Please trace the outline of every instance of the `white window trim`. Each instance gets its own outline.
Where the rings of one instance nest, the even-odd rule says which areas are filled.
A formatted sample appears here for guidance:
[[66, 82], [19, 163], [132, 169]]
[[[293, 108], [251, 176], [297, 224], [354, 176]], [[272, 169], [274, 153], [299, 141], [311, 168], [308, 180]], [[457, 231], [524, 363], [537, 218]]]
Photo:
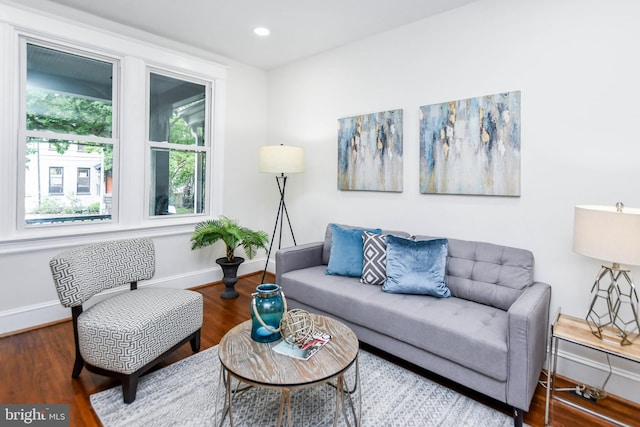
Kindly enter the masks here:
[[[137, 80], [130, 75], [136, 68], [144, 70], [148, 66], [164, 69], [174, 69], [190, 76], [213, 82], [210, 133], [210, 186], [207, 191], [209, 210], [205, 217], [215, 217], [222, 213], [224, 152], [223, 148], [226, 66], [211, 61], [206, 53], [186, 46], [182, 49], [167, 48], [164, 39], [148, 36], [144, 41], [77, 21], [73, 21], [16, 5], [0, 4], [0, 49], [3, 53], [3, 59], [0, 63], [0, 138], [5, 142], [0, 142], [0, 254], [18, 252], [37, 248], [64, 246], [105, 239], [145, 236], [163, 236], [191, 233], [194, 224], [202, 220], [202, 216], [188, 217], [180, 216], [168, 221], [145, 220], [146, 207], [120, 209], [125, 205], [143, 203], [143, 193], [129, 190], [127, 186], [133, 182], [125, 164], [130, 154], [143, 155], [145, 131], [132, 132], [125, 122], [143, 118], [144, 104], [127, 105], [140, 83], [144, 93], [144, 72]], [[22, 35], [40, 40], [48, 40], [57, 45], [97, 52], [102, 56], [121, 58], [120, 107], [120, 150], [113, 150], [120, 162], [118, 170], [114, 161], [114, 177], [119, 177], [119, 182], [114, 182], [114, 192], [118, 190], [120, 206], [114, 204], [113, 221], [109, 223], [24, 229], [17, 226], [19, 220], [16, 202], [24, 195], [19, 195], [16, 179], [22, 172], [17, 161], [20, 113], [16, 107], [20, 104], [19, 39]], [[137, 143], [142, 147], [138, 154], [130, 146]], [[130, 111], [141, 107], [142, 111]], [[142, 162], [145, 157], [136, 157]], [[139, 102], [146, 102], [142, 97]]]
[[[167, 223], [181, 223], [185, 221], [200, 221], [204, 218], [211, 217], [213, 207], [211, 199], [212, 185], [215, 181], [212, 175], [213, 131], [215, 110], [213, 106], [215, 102], [215, 81], [205, 80], [189, 74], [165, 67], [153, 66], [146, 66], [146, 91], [145, 100], [146, 104], [145, 123], [145, 196], [146, 208], [144, 212], [144, 221], [161, 221]], [[150, 99], [150, 79], [151, 73], [157, 74], [205, 86], [206, 95], [205, 112], [205, 125], [204, 146], [187, 146], [163, 142], [151, 141], [149, 133]], [[205, 186], [208, 190], [205, 202], [205, 212], [201, 213], [174, 215], [150, 215], [150, 205], [151, 171], [151, 148], [171, 149], [196, 152], [202, 152], [206, 154]]]
[[[32, 34], [28, 32], [18, 32], [20, 68], [19, 77], [20, 81], [19, 90], [19, 122], [17, 148], [18, 146], [16, 210], [16, 233], [26, 235], [34, 229], [46, 234], [55, 233], [45, 231], [50, 229], [65, 228], [65, 234], [74, 233], [73, 230], [86, 228], [90, 232], [93, 227], [117, 223], [118, 219], [119, 193], [117, 184], [119, 179], [115, 171], [119, 170], [119, 154], [121, 104], [120, 65], [123, 57], [111, 56], [93, 49], [84, 50], [63, 41], [58, 41]], [[25, 174], [23, 168], [26, 157], [26, 151], [22, 149], [28, 137], [70, 140], [79, 140], [113, 145], [113, 183], [112, 200], [113, 198], [111, 220], [99, 223], [62, 223], [29, 225], [25, 223]], [[49, 131], [31, 130], [26, 130], [26, 105], [25, 101], [27, 89], [26, 72], [26, 56], [27, 43], [106, 62], [112, 63], [114, 71], [112, 79], [112, 138], [85, 135], [67, 134]]]

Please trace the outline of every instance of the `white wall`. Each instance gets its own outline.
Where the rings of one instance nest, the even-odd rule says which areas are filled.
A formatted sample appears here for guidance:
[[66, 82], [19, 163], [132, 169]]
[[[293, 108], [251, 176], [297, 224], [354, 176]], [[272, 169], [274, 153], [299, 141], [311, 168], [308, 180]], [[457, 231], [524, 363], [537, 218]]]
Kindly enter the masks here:
[[[218, 137], [220, 161], [213, 160], [223, 173], [214, 172], [214, 179], [222, 179], [223, 189], [209, 195], [220, 200], [221, 212], [252, 228], [270, 230], [270, 223], [255, 202], [256, 189], [266, 185], [264, 178], [257, 171], [257, 150], [266, 140], [267, 75], [265, 71], [164, 39], [159, 38], [42, 0], [23, 1], [38, 9], [31, 10], [0, 0], [0, 45], [12, 45], [14, 28], [28, 29], [46, 36], [82, 34], [81, 43], [111, 43], [108, 49], [144, 49], [164, 52], [166, 60], [182, 54], [181, 66], [226, 68], [226, 76], [222, 84], [217, 85], [224, 103], [216, 113], [220, 113], [222, 133]], [[222, 245], [191, 252], [189, 240], [194, 223], [175, 224], [170, 227], [159, 227], [138, 221], [129, 213], [120, 217], [120, 225], [97, 234], [74, 235], [44, 238], [37, 236], [26, 238], [13, 234], [6, 218], [0, 220], [0, 259], [0, 335], [71, 316], [70, 311], [61, 307], [56, 295], [48, 265], [54, 255], [72, 246], [94, 241], [143, 236], [152, 237], [155, 243], [157, 261], [155, 277], [148, 283], [170, 287], [187, 288], [219, 280], [223, 275], [214, 260], [225, 253]], [[7, 104], [5, 96], [0, 98], [0, 154], [15, 153], [16, 136], [7, 129], [16, 129], [16, 123], [6, 117], [17, 117], [14, 106]], [[0, 215], [15, 215], [15, 198], [10, 194], [16, 183], [16, 175], [15, 168], [0, 168]], [[144, 152], [143, 144], [136, 155], [121, 160], [128, 162], [138, 162], [140, 174], [123, 177], [122, 186], [143, 188]], [[16, 64], [5, 56], [0, 63], [0, 95], [14, 96], [9, 82], [16, 71], [7, 64]], [[260, 253], [254, 260], [245, 262], [238, 271], [240, 275], [263, 269], [266, 254]], [[139, 204], [144, 209], [143, 197], [142, 193], [122, 202]], [[140, 87], [130, 88], [144, 91], [144, 80]], [[130, 89], [123, 95], [132, 97]], [[1, 55], [12, 55], [4, 50]], [[138, 143], [144, 144], [144, 135]]]
[[[613, 205], [619, 200], [631, 207], [640, 207], [638, 164], [640, 152], [637, 134], [640, 63], [637, 59], [637, 42], [640, 38], [640, 3], [630, 0], [595, 1], [573, 0], [485, 0], [270, 71], [268, 78], [268, 142], [302, 145], [306, 148], [307, 161], [305, 174], [291, 177], [287, 200], [299, 243], [320, 240], [328, 221], [405, 230], [414, 233], [492, 242], [530, 249], [536, 257], [536, 279], [553, 285], [551, 310], [581, 317], [586, 315], [590, 289], [601, 262], [572, 253], [573, 207], [579, 204]], [[522, 184], [519, 198], [419, 194], [419, 106], [514, 90], [522, 91]], [[404, 108], [404, 193], [337, 191], [337, 118], [399, 108]], [[603, 372], [574, 371], [574, 362], [583, 357], [597, 369], [604, 369], [602, 355], [562, 346], [561, 371], [598, 387], [605, 378]], [[638, 380], [637, 366], [616, 362], [619, 367], [607, 390], [640, 401], [640, 388], [626, 377]], [[633, 274], [640, 279], [640, 270], [634, 267]]]
[[[487, 241], [531, 249], [537, 258], [536, 279], [553, 285], [552, 313], [561, 307], [564, 313], [581, 317], [586, 313], [590, 287], [600, 263], [571, 252], [573, 208], [576, 204], [614, 204], [619, 200], [632, 207], [640, 207], [640, 196], [636, 165], [640, 148], [634, 141], [640, 91], [636, 43], [640, 38], [640, 4], [632, 0], [486, 0], [268, 72], [95, 18], [42, 0], [22, 0], [23, 4], [66, 17], [58, 25], [86, 24], [201, 57], [228, 66], [226, 82], [223, 213], [248, 225], [271, 233], [279, 198], [272, 176], [257, 174], [257, 148], [267, 143], [303, 145], [307, 153], [306, 173], [288, 178], [287, 203], [298, 243], [321, 240], [327, 221], [405, 229], [417, 233]], [[522, 90], [522, 196], [518, 198], [430, 195], [418, 193], [418, 106], [512, 90]], [[337, 191], [337, 118], [397, 108], [404, 108], [404, 193], [345, 192]], [[25, 241], [17, 251], [0, 242], [0, 334], [70, 315], [57, 302], [48, 267], [49, 258], [78, 240]], [[165, 286], [190, 287], [222, 277], [213, 260], [222, 250], [190, 252], [188, 228], [168, 233], [162, 229], [125, 231], [100, 238], [152, 235], [158, 250], [158, 270], [154, 281]], [[597, 386], [604, 380], [603, 357], [566, 346], [560, 372]], [[639, 401], [636, 368], [616, 361], [617, 369], [606, 390]], [[241, 274], [261, 269], [264, 257], [244, 265]], [[0, 154], [15, 140], [1, 135]], [[0, 106], [2, 128], [8, 126], [7, 112]], [[4, 170], [0, 177], [12, 179], [16, 171]], [[4, 215], [13, 208], [4, 201], [0, 211]], [[9, 72], [6, 61], [1, 61], [0, 74]], [[585, 371], [575, 361], [585, 362], [592, 367]], [[291, 242], [285, 232], [283, 247]]]

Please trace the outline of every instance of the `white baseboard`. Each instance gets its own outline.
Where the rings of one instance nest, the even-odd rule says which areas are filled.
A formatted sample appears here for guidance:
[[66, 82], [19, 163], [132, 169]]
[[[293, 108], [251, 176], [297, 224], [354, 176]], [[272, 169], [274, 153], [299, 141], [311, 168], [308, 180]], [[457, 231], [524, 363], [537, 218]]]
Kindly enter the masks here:
[[[71, 310], [62, 306], [57, 299], [35, 304], [16, 308], [0, 312], [0, 336], [70, 318]], [[222, 272], [220, 267], [216, 266], [211, 268], [183, 274], [153, 279], [140, 283], [140, 287], [155, 286], [182, 289], [190, 288], [222, 280]], [[238, 275], [243, 275], [263, 270], [265, 259], [259, 260], [246, 260], [238, 269]], [[88, 305], [94, 304], [112, 294], [124, 291], [127, 287], [123, 287], [104, 292], [100, 295], [93, 298]], [[271, 271], [271, 261], [268, 269]]]

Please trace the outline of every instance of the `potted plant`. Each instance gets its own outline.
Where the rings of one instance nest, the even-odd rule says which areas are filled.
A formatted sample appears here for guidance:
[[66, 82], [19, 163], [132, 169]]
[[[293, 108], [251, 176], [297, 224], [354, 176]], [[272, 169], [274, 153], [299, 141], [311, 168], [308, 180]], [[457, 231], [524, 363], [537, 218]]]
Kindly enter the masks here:
[[217, 219], [202, 221], [196, 225], [195, 230], [191, 237], [192, 246], [192, 250], [208, 246], [222, 240], [226, 247], [226, 256], [216, 259], [216, 263], [220, 265], [223, 271], [223, 281], [225, 285], [225, 290], [220, 297], [227, 299], [235, 298], [239, 295], [234, 286], [237, 281], [237, 271], [240, 264], [244, 262], [244, 258], [235, 256], [235, 249], [242, 246], [248, 258], [252, 259], [260, 248], [265, 249], [269, 239], [267, 234], [263, 231], [255, 231], [245, 227], [241, 226], [235, 221], [224, 216]]

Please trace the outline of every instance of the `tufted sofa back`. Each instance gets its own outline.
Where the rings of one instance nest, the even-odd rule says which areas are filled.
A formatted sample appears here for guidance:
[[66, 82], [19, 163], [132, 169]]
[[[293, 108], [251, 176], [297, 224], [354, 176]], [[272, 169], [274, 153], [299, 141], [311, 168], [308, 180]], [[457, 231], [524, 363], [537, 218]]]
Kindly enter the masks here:
[[[501, 309], [506, 311], [515, 302], [525, 289], [533, 283], [534, 265], [534, 257], [531, 251], [488, 243], [452, 239], [448, 239], [448, 252], [446, 270], [446, 285], [450, 289], [452, 296], [476, 302]], [[322, 264], [328, 264], [331, 250], [331, 228], [329, 223], [326, 230], [322, 256]], [[383, 230], [383, 234], [391, 234], [402, 237], [410, 237], [408, 233], [400, 231]], [[436, 238], [432, 236], [419, 236], [412, 236], [417, 240], [426, 240]], [[361, 228], [345, 225], [340, 225], [347, 228]]]
[[[533, 283], [534, 265], [534, 257], [531, 251], [488, 243], [449, 239], [446, 272], [446, 284], [453, 296], [506, 310], [515, 302], [525, 289]], [[433, 238], [425, 236], [415, 236], [419, 240]]]
[[134, 239], [106, 242], [88, 245], [73, 249], [55, 256], [49, 263], [60, 302], [64, 307], [71, 307], [81, 305], [93, 296], [105, 290], [134, 282], [152, 278], [155, 272], [155, 254], [153, 240], [145, 238]]

